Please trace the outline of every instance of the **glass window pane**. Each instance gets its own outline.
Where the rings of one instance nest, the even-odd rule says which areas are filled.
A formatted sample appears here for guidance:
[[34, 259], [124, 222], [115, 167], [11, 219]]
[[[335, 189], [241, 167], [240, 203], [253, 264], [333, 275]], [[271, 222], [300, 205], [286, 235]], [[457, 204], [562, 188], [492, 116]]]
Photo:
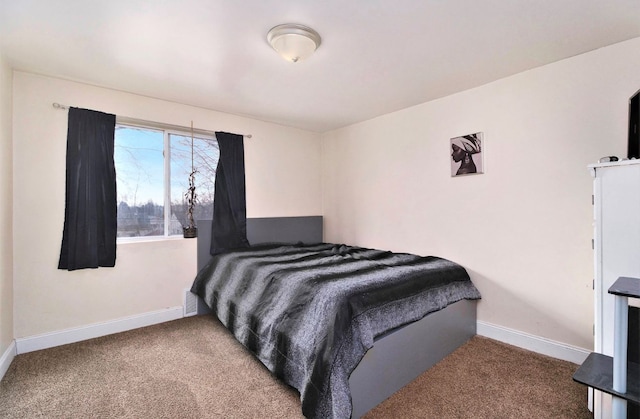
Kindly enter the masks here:
[[[188, 225], [187, 217], [187, 199], [186, 194], [189, 188], [189, 177], [192, 167], [191, 136], [186, 136], [170, 134], [171, 158], [171, 220], [169, 228], [169, 235], [182, 235], [182, 228]], [[211, 219], [213, 212], [213, 201], [216, 169], [219, 157], [219, 148], [216, 140], [193, 137], [193, 166], [195, 170], [196, 203], [193, 214], [194, 220], [201, 219]]]
[[163, 159], [164, 135], [161, 131], [116, 125], [114, 159], [116, 168], [118, 213], [117, 222], [117, 237], [164, 236], [164, 166]]

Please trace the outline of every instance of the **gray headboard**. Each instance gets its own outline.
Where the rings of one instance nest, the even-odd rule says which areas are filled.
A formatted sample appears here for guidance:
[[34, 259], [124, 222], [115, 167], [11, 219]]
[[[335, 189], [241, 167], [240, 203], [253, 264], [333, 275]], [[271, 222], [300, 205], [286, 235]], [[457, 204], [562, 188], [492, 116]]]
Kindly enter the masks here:
[[[247, 239], [251, 245], [273, 242], [282, 243], [294, 243], [298, 242], [311, 243], [323, 242], [323, 220], [322, 216], [300, 216], [298, 217], [281, 217], [247, 218]], [[198, 252], [197, 257], [199, 270], [205, 265], [210, 258], [209, 252], [211, 239], [211, 220], [197, 220], [196, 222], [198, 229]]]

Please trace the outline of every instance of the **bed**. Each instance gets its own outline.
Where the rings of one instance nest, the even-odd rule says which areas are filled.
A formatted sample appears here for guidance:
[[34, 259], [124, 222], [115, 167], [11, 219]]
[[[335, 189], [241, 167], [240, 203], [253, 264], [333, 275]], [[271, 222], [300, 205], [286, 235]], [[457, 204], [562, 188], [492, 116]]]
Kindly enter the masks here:
[[480, 295], [461, 266], [447, 260], [322, 242], [322, 217], [283, 217], [247, 219], [247, 235], [251, 248], [209, 257], [210, 222], [199, 220], [198, 259], [199, 271], [191, 290], [202, 299], [218, 318], [274, 375], [300, 392], [303, 415], [309, 417], [358, 418], [450, 353], [474, 335], [476, 329], [475, 304]]

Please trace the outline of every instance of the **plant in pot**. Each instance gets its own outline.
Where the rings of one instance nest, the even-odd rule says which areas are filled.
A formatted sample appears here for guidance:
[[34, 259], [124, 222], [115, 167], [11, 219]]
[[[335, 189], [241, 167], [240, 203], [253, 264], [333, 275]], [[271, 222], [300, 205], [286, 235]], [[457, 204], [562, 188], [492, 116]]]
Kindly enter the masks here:
[[197, 199], [195, 180], [195, 175], [197, 171], [194, 166], [193, 128], [193, 122], [191, 122], [191, 171], [189, 177], [189, 187], [185, 194], [185, 196], [187, 207], [187, 219], [188, 225], [183, 227], [183, 238], [197, 238], [197, 227], [196, 227], [193, 215]]
[[197, 198], [195, 183], [195, 174], [198, 171], [194, 169], [191, 172], [189, 176], [189, 187], [185, 195], [187, 206], [187, 217], [188, 225], [183, 227], [183, 238], [193, 238], [197, 237], [197, 228], [194, 221], [193, 214]]

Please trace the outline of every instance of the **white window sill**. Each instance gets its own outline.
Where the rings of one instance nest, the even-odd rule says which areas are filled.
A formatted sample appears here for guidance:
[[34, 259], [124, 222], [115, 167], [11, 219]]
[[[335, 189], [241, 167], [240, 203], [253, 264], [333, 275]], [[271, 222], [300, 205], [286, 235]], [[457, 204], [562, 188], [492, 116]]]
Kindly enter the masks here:
[[123, 244], [142, 243], [155, 242], [168, 241], [185, 240], [184, 236], [176, 235], [171, 236], [163, 236], [141, 237], [125, 237], [117, 238], [117, 245]]

